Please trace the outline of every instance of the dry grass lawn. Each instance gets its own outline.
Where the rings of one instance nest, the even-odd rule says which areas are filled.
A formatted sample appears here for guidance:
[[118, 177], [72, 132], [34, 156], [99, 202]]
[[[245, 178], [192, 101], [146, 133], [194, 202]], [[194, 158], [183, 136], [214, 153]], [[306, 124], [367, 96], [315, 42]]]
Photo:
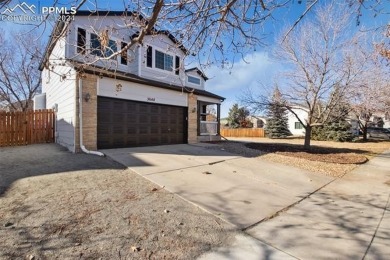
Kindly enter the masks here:
[[233, 226], [187, 202], [109, 159], [83, 154], [72, 154], [57, 145], [51, 144], [44, 144], [20, 147], [0, 148], [0, 259], [195, 259], [204, 252], [220, 246], [232, 240], [236, 231]]
[[347, 143], [323, 141], [312, 141], [312, 149], [310, 152], [303, 150], [303, 139], [292, 138], [284, 139], [254, 138], [228, 138], [232, 141], [244, 141], [247, 148], [253, 149], [259, 152], [260, 159], [289, 165], [322, 174], [329, 175], [336, 177], [340, 177], [357, 167], [357, 165], [365, 162], [371, 158], [385, 151], [390, 149], [390, 142], [386, 141], [378, 140], [366, 142], [353, 142]]

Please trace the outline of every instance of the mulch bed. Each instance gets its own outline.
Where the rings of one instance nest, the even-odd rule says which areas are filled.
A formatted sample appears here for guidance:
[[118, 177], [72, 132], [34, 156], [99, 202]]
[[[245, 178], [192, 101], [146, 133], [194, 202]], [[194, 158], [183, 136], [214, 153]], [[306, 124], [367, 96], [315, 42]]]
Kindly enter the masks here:
[[367, 151], [360, 150], [335, 148], [316, 146], [312, 146], [310, 150], [304, 149], [303, 145], [299, 145], [279, 143], [247, 143], [246, 147], [268, 153], [274, 153], [286, 156], [299, 158], [306, 159], [311, 161], [315, 161], [331, 163], [344, 164], [363, 164], [369, 160], [361, 153], [365, 153]]

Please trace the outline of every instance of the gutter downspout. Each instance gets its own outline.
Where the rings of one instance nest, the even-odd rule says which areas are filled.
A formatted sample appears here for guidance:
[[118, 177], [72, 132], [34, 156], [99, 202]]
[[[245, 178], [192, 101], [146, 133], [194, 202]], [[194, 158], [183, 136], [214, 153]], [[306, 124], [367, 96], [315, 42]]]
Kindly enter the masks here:
[[86, 148], [83, 144], [82, 118], [82, 80], [80, 76], [79, 78], [79, 119], [80, 143], [80, 147], [83, 152], [87, 154], [91, 154], [101, 156], [106, 156], [102, 153], [97, 151], [91, 151], [87, 149]]

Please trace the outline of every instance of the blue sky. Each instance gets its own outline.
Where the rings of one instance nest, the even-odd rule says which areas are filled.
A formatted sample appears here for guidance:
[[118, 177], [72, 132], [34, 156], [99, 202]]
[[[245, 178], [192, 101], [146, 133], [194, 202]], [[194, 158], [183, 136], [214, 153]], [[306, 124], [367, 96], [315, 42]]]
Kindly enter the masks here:
[[[270, 91], [275, 83], [274, 78], [283, 70], [283, 66], [272, 59], [270, 52], [275, 44], [275, 38], [283, 28], [293, 23], [305, 9], [306, 0], [302, 0], [302, 4], [297, 4], [297, 1], [293, 1], [294, 3], [287, 8], [282, 9], [274, 14], [274, 20], [270, 20], [264, 27], [264, 40], [265, 46], [257, 48], [255, 51], [246, 55], [244, 60], [240, 59], [236, 59], [233, 69], [229, 70], [218, 67], [210, 67], [205, 71], [206, 75], [210, 78], [206, 84], [206, 89], [222, 96], [226, 98], [221, 108], [221, 117], [227, 116], [228, 111], [231, 106], [238, 101], [239, 96], [248, 88], [257, 89], [267, 87]], [[390, 20], [389, 14], [373, 18], [372, 13], [363, 13], [362, 20], [362, 24], [368, 27], [372, 27], [378, 24], [388, 23]], [[102, 1], [98, 0], [98, 6], [100, 10], [122, 10], [124, 1]], [[8, 22], [1, 22], [0, 28], [6, 31], [12, 31], [26, 27]], [[26, 3], [38, 6], [52, 6], [54, 1], [40, 0], [25, 0]], [[387, 13], [390, 13], [390, 1], [384, 0], [383, 7]], [[59, 6], [70, 6], [71, 0], [59, 0]], [[44, 33], [44, 39], [47, 39], [51, 31], [50, 24]], [[94, 5], [89, 3], [81, 9], [86, 10]], [[320, 3], [325, 3], [330, 0], [320, 0]], [[24, 1], [15, 1], [10, 5], [22, 2]], [[310, 19], [310, 14], [303, 19]]]

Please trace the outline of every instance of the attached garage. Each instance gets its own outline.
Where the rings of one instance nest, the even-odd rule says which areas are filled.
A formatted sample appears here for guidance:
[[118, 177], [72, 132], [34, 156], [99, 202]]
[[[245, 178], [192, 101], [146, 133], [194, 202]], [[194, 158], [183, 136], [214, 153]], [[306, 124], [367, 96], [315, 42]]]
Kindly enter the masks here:
[[98, 97], [97, 104], [97, 149], [103, 149], [129, 147], [146, 146], [174, 144], [181, 144], [187, 142], [187, 107], [174, 106], [111, 98], [103, 97]]

